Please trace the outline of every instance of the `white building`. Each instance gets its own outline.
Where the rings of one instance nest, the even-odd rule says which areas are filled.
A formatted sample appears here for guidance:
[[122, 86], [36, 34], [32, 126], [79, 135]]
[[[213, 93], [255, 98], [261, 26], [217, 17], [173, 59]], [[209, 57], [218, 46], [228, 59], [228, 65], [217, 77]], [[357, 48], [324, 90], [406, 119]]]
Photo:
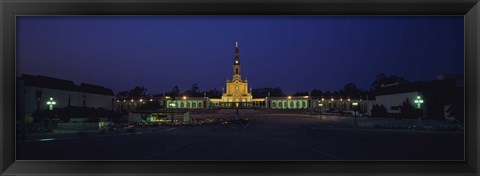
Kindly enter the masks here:
[[456, 106], [457, 109], [463, 111], [462, 104], [458, 104], [464, 100], [463, 93], [463, 80], [461, 76], [453, 77], [440, 76], [437, 80], [425, 82], [420, 82], [392, 85], [383, 87], [375, 92], [375, 99], [374, 104], [385, 107], [386, 112], [391, 115], [400, 115], [402, 104], [408, 100], [408, 103], [421, 113], [420, 116], [433, 119], [443, 119], [449, 116], [448, 111], [449, 107]]
[[71, 81], [54, 78], [43, 76], [39, 76], [25, 75], [25, 74], [18, 78], [17, 79], [17, 95], [16, 99], [17, 109], [17, 117], [25, 117], [25, 115], [30, 114], [38, 110], [45, 110], [49, 108], [47, 102], [51, 97], [56, 103], [53, 108], [63, 108], [69, 106], [96, 108], [101, 108], [107, 110], [112, 110], [114, 105], [115, 97], [112, 90], [110, 89], [95, 85], [87, 84], [83, 83], [79, 85], [76, 85]]
[[392, 94], [383, 95], [379, 95], [375, 97], [375, 103], [381, 105], [383, 105], [386, 109], [387, 113], [398, 114], [400, 113], [400, 107], [404, 102], [404, 101], [408, 99], [410, 104], [414, 107], [417, 107], [417, 104], [414, 103], [414, 101], [418, 96], [423, 97], [422, 93], [417, 91], [413, 91], [411, 92], [407, 92]]

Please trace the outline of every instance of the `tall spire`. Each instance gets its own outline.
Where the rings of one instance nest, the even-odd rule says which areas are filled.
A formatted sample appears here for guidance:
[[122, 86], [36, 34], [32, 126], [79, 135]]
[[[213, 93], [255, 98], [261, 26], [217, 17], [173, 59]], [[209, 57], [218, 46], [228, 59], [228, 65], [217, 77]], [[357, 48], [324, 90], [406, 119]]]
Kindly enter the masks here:
[[239, 55], [238, 41], [235, 41], [235, 45], [234, 60], [234, 64], [236, 65], [240, 64], [239, 60], [240, 54]]
[[235, 50], [234, 54], [233, 71], [233, 79], [231, 80], [240, 80], [241, 82], [241, 70], [240, 59], [240, 55], [238, 47], [238, 41], [235, 41]]
[[235, 54], [238, 54], [239, 52], [238, 45], [238, 41], [236, 41], [235, 44]]

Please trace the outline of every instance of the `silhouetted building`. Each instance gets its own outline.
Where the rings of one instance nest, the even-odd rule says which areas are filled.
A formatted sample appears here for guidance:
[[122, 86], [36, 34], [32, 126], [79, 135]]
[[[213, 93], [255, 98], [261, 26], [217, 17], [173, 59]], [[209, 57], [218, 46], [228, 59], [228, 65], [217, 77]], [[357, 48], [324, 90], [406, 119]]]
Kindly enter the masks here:
[[101, 86], [83, 83], [79, 85], [75, 85], [72, 81], [66, 80], [43, 76], [34, 76], [25, 74], [17, 78], [17, 117], [23, 118], [28, 114], [30, 114], [38, 110], [46, 110], [49, 108], [48, 101], [55, 102], [52, 108], [61, 108], [69, 106], [97, 108], [101, 108], [107, 110], [113, 110], [115, 103], [115, 97], [112, 90]]
[[[459, 110], [463, 111], [463, 103], [464, 98], [463, 93], [463, 76], [444, 76], [442, 75], [437, 77], [437, 80], [426, 82], [419, 82], [386, 86], [374, 92], [375, 99], [374, 104], [383, 105], [390, 116], [400, 116], [404, 103], [408, 103], [420, 112], [418, 115], [426, 118], [439, 119], [449, 118], [451, 109], [454, 106]], [[455, 117], [459, 119], [464, 117]]]

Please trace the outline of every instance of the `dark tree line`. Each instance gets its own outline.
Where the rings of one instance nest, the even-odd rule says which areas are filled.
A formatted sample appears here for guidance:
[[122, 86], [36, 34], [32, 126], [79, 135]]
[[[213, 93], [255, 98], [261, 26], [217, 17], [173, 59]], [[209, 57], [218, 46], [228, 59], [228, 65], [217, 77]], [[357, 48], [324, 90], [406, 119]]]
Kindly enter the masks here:
[[[147, 94], [148, 89], [142, 86], [137, 86], [135, 87], [129, 91], [122, 91], [117, 94], [117, 98], [120, 99], [127, 99], [125, 100], [132, 99], [142, 99], [140, 98], [146, 99], [150, 99], [150, 98], [163, 96], [163, 92], [162, 94]], [[165, 92], [164, 91], [165, 96], [175, 97], [182, 96], [190, 96], [194, 97], [203, 96], [203, 92], [199, 92], [199, 85], [196, 83], [192, 85], [192, 87], [184, 92], [181, 92], [179, 86], [177, 85], [173, 87], [171, 91]]]
[[252, 89], [252, 96], [255, 97], [268, 97], [270, 94], [270, 97], [274, 97], [285, 96], [281, 88], [277, 87], [273, 88], [260, 88]]
[[388, 76], [382, 73], [378, 75], [377, 75], [376, 79], [371, 85], [373, 90], [377, 90], [381, 88], [382, 86], [390, 84], [405, 84], [410, 82], [404, 78], [400, 76], [392, 75]]
[[122, 91], [117, 94], [117, 98], [120, 99], [137, 99], [149, 97], [148, 96], [146, 92], [149, 90], [142, 86], [137, 86], [132, 89], [128, 91]]
[[[372, 92], [381, 88], [382, 86], [395, 83], [402, 84], [409, 83], [406, 79], [400, 76], [392, 75], [388, 76], [382, 73], [378, 75], [371, 85], [371, 90], [363, 90], [359, 88], [353, 83], [348, 83], [344, 85], [342, 89], [335, 91], [323, 91], [318, 89], [314, 89], [310, 91], [298, 92], [294, 93], [293, 96], [305, 96], [309, 95], [319, 97], [323, 97], [327, 98], [334, 97], [350, 98], [354, 99], [365, 98]], [[165, 96], [175, 97], [184, 96], [197, 97], [201, 97], [205, 95], [208, 97], [217, 98], [221, 98], [222, 92], [216, 89], [204, 91], [200, 91], [200, 86], [196, 83], [182, 93], [178, 85], [174, 86], [171, 91], [168, 91], [161, 94], [154, 94], [150, 95], [146, 93], [148, 89], [142, 86], [137, 86], [132, 89], [128, 91], [122, 91], [117, 94], [117, 98], [122, 99], [135, 99]], [[269, 96], [272, 97], [285, 96], [285, 94], [280, 87], [270, 88], [258, 88], [252, 89], [252, 93], [253, 97], [265, 97]]]
[[[363, 90], [359, 88], [353, 83], [348, 83], [344, 85], [342, 89], [335, 91], [326, 91], [324, 92], [320, 90], [316, 89], [311, 90], [310, 93], [311, 96], [323, 97], [327, 98], [332, 97], [337, 97], [357, 99], [362, 98], [367, 98], [371, 94], [377, 90], [381, 89], [383, 86], [391, 84], [405, 84], [409, 81], [400, 76], [393, 75], [389, 76], [382, 73], [378, 75], [371, 85], [370, 90]], [[305, 96], [309, 95], [309, 92], [296, 92], [293, 96]]]
[[402, 104], [400, 108], [400, 114], [401, 118], [417, 118], [419, 114], [417, 112], [415, 108], [415, 107], [412, 106], [409, 99], [407, 98]]
[[330, 97], [334, 97], [353, 98], [351, 99], [358, 98], [365, 98], [367, 92], [357, 87], [354, 83], [348, 83], [344, 85], [343, 89], [338, 90], [333, 92], [329, 91], [324, 92], [320, 90], [316, 89], [314, 89], [309, 92], [297, 92], [293, 95], [296, 96], [308, 96], [308, 95], [312, 96], [329, 98]]

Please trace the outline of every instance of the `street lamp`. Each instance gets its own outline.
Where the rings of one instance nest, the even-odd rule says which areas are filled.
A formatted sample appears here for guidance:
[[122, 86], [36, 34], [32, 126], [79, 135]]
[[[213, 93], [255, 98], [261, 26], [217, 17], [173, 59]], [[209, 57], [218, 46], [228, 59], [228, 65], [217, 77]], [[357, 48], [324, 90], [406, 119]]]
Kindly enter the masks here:
[[[420, 114], [421, 114], [420, 109], [421, 109], [421, 104], [425, 103], [424, 102], [424, 100], [420, 97], [422, 96], [417, 96], [415, 100], [414, 101], [415, 104], [417, 104], [417, 110], [418, 108], [417, 112]], [[420, 121], [422, 119], [421, 115], [419, 117]]]
[[418, 96], [417, 96], [415, 101], [414, 99], [414, 103], [416, 103], [417, 104], [417, 108], [420, 109], [421, 108], [421, 104], [423, 104], [424, 103], [423, 98], [422, 100], [420, 96]]
[[355, 129], [357, 126], [357, 117], [356, 113], [357, 115], [356, 110], [357, 105], [358, 107], [358, 102], [353, 102], [352, 105], [354, 108], [353, 107], [354, 111], [354, 115], [355, 123]]
[[56, 103], [51, 96], [48, 102], [47, 100], [47, 105], [49, 106], [49, 110], [53, 110], [53, 107]]

